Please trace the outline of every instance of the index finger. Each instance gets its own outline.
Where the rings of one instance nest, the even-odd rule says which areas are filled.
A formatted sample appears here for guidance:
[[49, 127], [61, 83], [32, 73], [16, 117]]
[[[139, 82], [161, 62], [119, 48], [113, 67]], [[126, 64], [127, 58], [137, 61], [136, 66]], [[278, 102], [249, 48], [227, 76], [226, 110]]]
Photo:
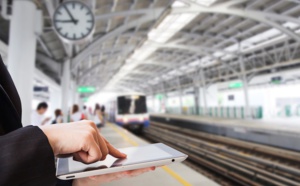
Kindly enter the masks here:
[[127, 156], [127, 155], [121, 152], [114, 147], [105, 139], [104, 139], [107, 145], [110, 156], [111, 154], [113, 157], [120, 158], [126, 158]]

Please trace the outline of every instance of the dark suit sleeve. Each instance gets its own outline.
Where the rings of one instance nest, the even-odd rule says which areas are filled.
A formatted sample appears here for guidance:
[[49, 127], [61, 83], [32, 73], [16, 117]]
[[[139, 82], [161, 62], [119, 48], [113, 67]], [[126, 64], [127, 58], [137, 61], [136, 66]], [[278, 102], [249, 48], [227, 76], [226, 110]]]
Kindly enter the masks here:
[[53, 152], [47, 138], [43, 132], [37, 127], [31, 126], [26, 126], [28, 127], [21, 128], [10, 133], [2, 136], [0, 136], [0, 185], [33, 185], [42, 186], [54, 185], [56, 184], [55, 169], [55, 165]]

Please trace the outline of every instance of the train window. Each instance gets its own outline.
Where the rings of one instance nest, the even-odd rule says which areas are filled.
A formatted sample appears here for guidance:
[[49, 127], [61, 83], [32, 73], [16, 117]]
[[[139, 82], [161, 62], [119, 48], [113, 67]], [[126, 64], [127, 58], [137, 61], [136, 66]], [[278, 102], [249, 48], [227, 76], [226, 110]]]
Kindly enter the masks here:
[[117, 100], [118, 108], [118, 114], [129, 114], [129, 108], [131, 103], [131, 99], [128, 99], [128, 98], [124, 96], [120, 96], [120, 98], [119, 96]]
[[119, 96], [117, 100], [118, 110], [118, 114], [138, 114], [147, 113], [146, 101], [146, 97], [144, 96], [134, 96], [136, 97], [130, 96]]
[[146, 101], [146, 97], [144, 96], [140, 96], [135, 102], [135, 113], [139, 114], [143, 113], [147, 113]]

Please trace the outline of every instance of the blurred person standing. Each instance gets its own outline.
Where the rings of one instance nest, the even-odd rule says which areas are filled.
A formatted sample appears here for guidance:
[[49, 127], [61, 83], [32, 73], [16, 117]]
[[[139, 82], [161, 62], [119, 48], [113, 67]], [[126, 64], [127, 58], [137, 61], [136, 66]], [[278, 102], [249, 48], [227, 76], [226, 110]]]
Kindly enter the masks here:
[[102, 125], [105, 126], [107, 118], [107, 115], [105, 111], [105, 107], [103, 104], [101, 107], [102, 121]]
[[56, 109], [54, 112], [55, 118], [52, 122], [52, 124], [64, 123], [63, 122], [63, 115], [61, 109]]
[[103, 118], [100, 105], [98, 103], [95, 105], [94, 114], [94, 122], [96, 125], [96, 126], [100, 128], [103, 127]]
[[31, 117], [31, 121], [32, 125], [39, 126], [45, 125], [51, 118], [50, 117], [46, 117], [45, 119], [44, 115], [48, 108], [48, 104], [46, 102], [42, 102], [38, 104], [37, 109], [33, 111]]
[[76, 104], [74, 104], [72, 108], [72, 112], [71, 114], [70, 121], [73, 122], [79, 121], [85, 119], [85, 117], [83, 113], [79, 111], [79, 106]]
[[88, 111], [87, 113], [87, 108], [84, 104], [83, 108], [83, 112], [82, 112], [84, 115], [85, 119], [91, 118], [90, 117]]

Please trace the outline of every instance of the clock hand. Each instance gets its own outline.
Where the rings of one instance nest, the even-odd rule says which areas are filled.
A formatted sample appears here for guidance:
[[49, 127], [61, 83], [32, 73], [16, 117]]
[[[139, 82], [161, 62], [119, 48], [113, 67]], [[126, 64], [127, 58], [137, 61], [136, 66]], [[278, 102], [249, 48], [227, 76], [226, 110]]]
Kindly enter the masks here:
[[70, 22], [74, 23], [74, 21], [72, 20], [55, 20], [55, 22], [69, 23]]
[[78, 20], [75, 20], [74, 18], [65, 4], [63, 4], [63, 5], [71, 19], [74, 24], [77, 24]]

